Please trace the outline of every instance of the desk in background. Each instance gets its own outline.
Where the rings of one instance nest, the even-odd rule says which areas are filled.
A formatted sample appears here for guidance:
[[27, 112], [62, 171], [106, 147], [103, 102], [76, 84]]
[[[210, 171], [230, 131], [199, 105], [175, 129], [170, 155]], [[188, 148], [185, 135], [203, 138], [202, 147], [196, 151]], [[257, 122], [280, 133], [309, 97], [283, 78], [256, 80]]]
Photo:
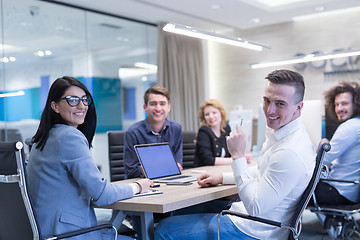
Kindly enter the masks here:
[[[214, 187], [200, 188], [196, 181], [192, 183], [194, 184], [185, 186], [179, 185], [172, 185], [160, 184], [160, 187], [155, 188], [164, 193], [159, 194], [144, 196], [118, 201], [110, 205], [101, 207], [116, 210], [119, 215], [115, 218], [112, 219], [115, 225], [120, 223], [118, 222], [123, 220], [122, 211], [127, 215], [131, 215], [140, 216], [141, 222], [141, 239], [154, 239], [154, 224], [153, 213], [165, 213], [217, 199], [233, 195], [237, 193], [236, 185], [221, 185]], [[222, 166], [207, 166], [189, 169], [183, 171], [183, 174], [201, 175], [201, 173], [195, 173], [191, 170], [202, 171], [206, 171], [209, 173], [213, 173], [228, 172], [232, 170], [230, 165], [226, 165]], [[131, 179], [118, 182], [125, 183], [129, 183], [134, 181], [137, 179]]]

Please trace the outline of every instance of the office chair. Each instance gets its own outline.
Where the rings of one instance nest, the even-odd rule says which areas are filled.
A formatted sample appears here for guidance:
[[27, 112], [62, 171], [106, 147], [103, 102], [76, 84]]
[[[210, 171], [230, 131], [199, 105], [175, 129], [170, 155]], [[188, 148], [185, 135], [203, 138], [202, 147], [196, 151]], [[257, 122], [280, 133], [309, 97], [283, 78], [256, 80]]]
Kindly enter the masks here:
[[0, 129], [0, 141], [22, 141], [22, 136], [19, 130], [17, 129]]
[[320, 178], [323, 162], [323, 157], [325, 153], [329, 151], [331, 147], [328, 140], [324, 138], [320, 142], [317, 149], [316, 161], [314, 171], [310, 181], [302, 196], [299, 201], [290, 221], [288, 223], [284, 223], [262, 218], [249, 215], [228, 210], [224, 210], [220, 213], [223, 215], [228, 214], [255, 221], [271, 225], [282, 228], [285, 228], [290, 230], [289, 236], [288, 240], [297, 240], [301, 232], [301, 218], [302, 214], [311, 198], [313, 193]]
[[194, 164], [195, 151], [196, 147], [196, 132], [194, 131], [183, 131], [183, 168], [185, 169], [192, 168]]
[[111, 224], [105, 224], [56, 235], [46, 237], [40, 236], [39, 226], [36, 220], [36, 216], [32, 208], [31, 202], [29, 198], [26, 183], [26, 173], [24, 169], [24, 160], [23, 143], [20, 141], [15, 141], [11, 142], [0, 142], [0, 224], [0, 239], [22, 240], [27, 239], [39, 240], [40, 239], [48, 240], [53, 239], [62, 239], [71, 237], [102, 229], [109, 229], [113, 228], [117, 234], [116, 228]]
[[[360, 203], [348, 205], [326, 205], [317, 203], [315, 194], [313, 194], [313, 202], [311, 206], [307, 206], [309, 210], [317, 214], [322, 214], [326, 216], [325, 221], [322, 223], [324, 228], [327, 232], [331, 239], [360, 239], [360, 229], [359, 225], [356, 220], [355, 214], [360, 213]], [[351, 181], [335, 179], [331, 179], [321, 178], [320, 181], [331, 181], [348, 183], [353, 184], [360, 184], [360, 181]], [[327, 177], [329, 170], [325, 165], [325, 171], [324, 176]]]
[[124, 143], [124, 139], [125, 131], [109, 131], [107, 132], [108, 140], [108, 144], [110, 175], [110, 180], [111, 182], [115, 181], [124, 180], [125, 178], [125, 172], [123, 159]]

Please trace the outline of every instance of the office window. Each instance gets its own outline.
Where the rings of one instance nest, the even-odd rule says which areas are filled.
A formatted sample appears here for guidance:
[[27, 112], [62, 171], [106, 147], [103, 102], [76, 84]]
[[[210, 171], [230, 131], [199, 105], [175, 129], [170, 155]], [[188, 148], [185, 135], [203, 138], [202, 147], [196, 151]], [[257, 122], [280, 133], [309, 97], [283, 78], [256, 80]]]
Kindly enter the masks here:
[[[156, 84], [157, 34], [156, 26], [144, 23], [58, 4], [35, 0], [0, 0], [2, 5], [0, 23], [2, 29], [1, 33], [0, 98], [0, 129], [19, 129], [24, 140], [33, 136], [37, 128], [49, 87], [56, 78], [68, 75], [76, 77], [86, 85], [93, 94], [98, 114], [98, 122], [97, 133], [103, 133], [109, 130], [118, 130], [125, 129], [134, 122], [144, 118], [142, 95], [147, 87]], [[123, 96], [124, 90], [128, 93], [127, 98]], [[124, 108], [124, 98], [127, 102]], [[126, 115], [123, 113], [126, 106]]]

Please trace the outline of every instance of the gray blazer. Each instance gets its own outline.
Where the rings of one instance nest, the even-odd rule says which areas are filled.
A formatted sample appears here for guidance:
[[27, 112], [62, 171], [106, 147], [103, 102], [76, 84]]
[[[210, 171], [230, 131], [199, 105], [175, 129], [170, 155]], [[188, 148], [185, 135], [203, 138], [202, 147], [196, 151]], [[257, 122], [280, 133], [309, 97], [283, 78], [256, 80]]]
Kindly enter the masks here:
[[[77, 129], [67, 125], [57, 124], [50, 130], [48, 139], [42, 151], [36, 148], [36, 143], [32, 148], [27, 166], [28, 186], [29, 193], [40, 228], [40, 232], [43, 237], [97, 225], [93, 204], [100, 205], [106, 205], [122, 199], [133, 197], [132, 187], [127, 184], [112, 184], [102, 177], [96, 165], [91, 156], [88, 143], [86, 137]], [[103, 234], [98, 231], [71, 238], [76, 240], [105, 239]]]

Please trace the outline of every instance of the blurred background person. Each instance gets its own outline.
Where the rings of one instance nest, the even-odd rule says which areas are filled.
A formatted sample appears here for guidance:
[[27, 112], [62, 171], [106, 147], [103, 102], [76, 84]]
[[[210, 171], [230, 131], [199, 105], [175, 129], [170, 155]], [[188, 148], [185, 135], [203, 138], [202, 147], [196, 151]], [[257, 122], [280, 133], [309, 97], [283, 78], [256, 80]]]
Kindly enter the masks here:
[[198, 115], [202, 125], [201, 126], [198, 131], [196, 141], [196, 147], [194, 163], [194, 167], [210, 165], [218, 165], [231, 164], [232, 160], [229, 153], [226, 142], [226, 138], [231, 131], [230, 127], [226, 121], [226, 112], [224, 106], [217, 100], [212, 99], [204, 102], [200, 107]]
[[[330, 179], [336, 179], [352, 181], [360, 181], [360, 85], [356, 82], [341, 81], [341, 83], [325, 92], [325, 107], [330, 117], [340, 123], [330, 141], [331, 147], [330, 151], [325, 155], [324, 164], [330, 164], [330, 171], [328, 177]], [[333, 181], [322, 181], [318, 183], [315, 194], [318, 204], [343, 205], [358, 203], [360, 202], [360, 184], [355, 184]]]

